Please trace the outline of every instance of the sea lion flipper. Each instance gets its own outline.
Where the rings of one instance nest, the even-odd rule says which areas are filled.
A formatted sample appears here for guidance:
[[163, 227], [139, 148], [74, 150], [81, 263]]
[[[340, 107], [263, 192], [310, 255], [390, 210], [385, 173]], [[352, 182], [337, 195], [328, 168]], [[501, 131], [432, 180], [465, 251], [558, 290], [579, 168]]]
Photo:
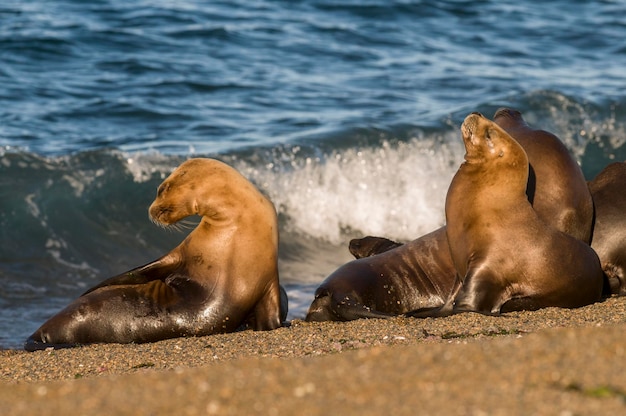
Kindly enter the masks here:
[[319, 322], [324, 321], [349, 321], [362, 318], [383, 319], [387, 319], [398, 315], [374, 310], [368, 307], [362, 303], [345, 297], [338, 299], [326, 290], [319, 290], [314, 300], [310, 307], [306, 317], [306, 321], [315, 321]]
[[453, 315], [455, 312], [455, 300], [460, 291], [462, 290], [463, 284], [458, 275], [456, 275], [453, 289], [452, 290], [446, 299], [443, 305], [435, 307], [427, 307], [421, 308], [408, 312], [403, 315], [405, 317], [421, 318], [438, 317], [445, 317]]
[[288, 310], [288, 301], [286, 292], [281, 285], [278, 285], [278, 290], [271, 288], [260, 298], [249, 315], [244, 322], [244, 326], [257, 330], [271, 330], [279, 327], [285, 322]]
[[57, 349], [72, 348], [81, 345], [77, 343], [65, 344], [59, 344], [42, 342], [35, 340], [33, 336], [30, 336], [24, 344], [24, 351], [31, 352], [45, 350], [49, 348]]
[[287, 320], [288, 308], [288, 298], [287, 293], [283, 286], [279, 284], [280, 292], [280, 317], [281, 323], [286, 321]]
[[154, 261], [112, 277], [101, 282], [97, 285], [89, 289], [80, 296], [83, 296], [97, 289], [108, 286], [121, 285], [141, 284], [150, 282], [156, 280], [163, 280], [172, 275], [176, 268], [177, 263], [175, 258], [171, 253]]
[[336, 308], [335, 311], [338, 317], [340, 317], [342, 321], [347, 321], [359, 319], [387, 319], [397, 316], [392, 314], [373, 310], [361, 304], [355, 304], [353, 305], [343, 306], [343, 304], [341, 308]]
[[454, 298], [453, 296], [448, 299], [444, 305], [436, 307], [432, 307], [422, 308], [412, 311], [406, 313], [403, 317], [422, 318], [441, 317], [445, 317], [450, 316], [454, 314]]
[[349, 252], [357, 259], [368, 257], [388, 251], [402, 245], [402, 244], [386, 238], [373, 236], [368, 236], [358, 239], [352, 239], [349, 243]]

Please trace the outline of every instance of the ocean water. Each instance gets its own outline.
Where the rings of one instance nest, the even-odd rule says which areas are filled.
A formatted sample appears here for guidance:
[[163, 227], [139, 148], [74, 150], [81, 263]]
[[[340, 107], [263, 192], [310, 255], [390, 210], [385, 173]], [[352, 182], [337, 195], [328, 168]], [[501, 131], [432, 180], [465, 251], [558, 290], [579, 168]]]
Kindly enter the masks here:
[[458, 126], [472, 110], [490, 116], [501, 106], [517, 107], [532, 126], [554, 132], [565, 142], [589, 180], [609, 163], [626, 157], [626, 1], [531, 1], [511, 3], [492, 1], [303, 0], [299, 1], [139, 1], [0, 0], [0, 347], [17, 349], [39, 325], [89, 287], [110, 276], [155, 259], [177, 245], [187, 234], [155, 228], [146, 213], [160, 182], [187, 157], [216, 157], [236, 167], [274, 201], [280, 217], [280, 274], [290, 298], [290, 318], [303, 318], [318, 284], [337, 267], [351, 259], [346, 246], [350, 238], [371, 234], [407, 241], [435, 229], [444, 222], [443, 206], [447, 187], [464, 155]]

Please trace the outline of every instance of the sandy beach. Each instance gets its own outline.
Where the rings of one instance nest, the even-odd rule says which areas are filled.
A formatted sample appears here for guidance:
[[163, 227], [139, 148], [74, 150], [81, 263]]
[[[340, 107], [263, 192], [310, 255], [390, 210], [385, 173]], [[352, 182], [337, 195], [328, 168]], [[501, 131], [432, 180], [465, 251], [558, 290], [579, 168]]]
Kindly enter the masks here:
[[611, 298], [603, 302], [573, 310], [550, 308], [533, 312], [512, 313], [497, 317], [467, 314], [435, 319], [362, 320], [345, 323], [310, 323], [294, 320], [288, 326], [269, 332], [250, 331], [196, 338], [174, 339], [150, 344], [130, 345], [109, 344], [31, 353], [13, 350], [1, 351], [0, 413], [5, 415], [34, 414], [131, 414], [136, 415], [171, 414], [187, 415], [222, 414], [377, 414], [516, 415], [539, 414], [562, 415], [626, 413], [626, 298]]

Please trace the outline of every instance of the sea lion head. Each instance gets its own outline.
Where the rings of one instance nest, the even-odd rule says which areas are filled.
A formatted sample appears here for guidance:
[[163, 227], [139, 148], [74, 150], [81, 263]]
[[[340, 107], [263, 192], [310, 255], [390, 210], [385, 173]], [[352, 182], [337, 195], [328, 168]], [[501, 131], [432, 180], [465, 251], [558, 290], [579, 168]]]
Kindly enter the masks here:
[[235, 170], [223, 163], [212, 159], [197, 158], [187, 160], [171, 173], [160, 185], [157, 190], [157, 195], [149, 209], [149, 215], [152, 221], [159, 225], [165, 226], [173, 224], [191, 215], [198, 215], [210, 217], [218, 217], [227, 210], [219, 209], [229, 204], [233, 192], [231, 190], [241, 179]]
[[511, 165], [515, 167], [519, 164], [528, 164], [528, 160], [525, 152], [521, 146], [504, 130], [499, 126], [479, 113], [475, 112], [466, 117], [461, 127], [462, 138], [466, 149], [465, 159], [465, 163], [472, 164]]
[[519, 129], [529, 129], [529, 127], [523, 118], [521, 112], [517, 110], [509, 108], [504, 107], [497, 110], [494, 115], [493, 120], [494, 122], [504, 129], [508, 131]]

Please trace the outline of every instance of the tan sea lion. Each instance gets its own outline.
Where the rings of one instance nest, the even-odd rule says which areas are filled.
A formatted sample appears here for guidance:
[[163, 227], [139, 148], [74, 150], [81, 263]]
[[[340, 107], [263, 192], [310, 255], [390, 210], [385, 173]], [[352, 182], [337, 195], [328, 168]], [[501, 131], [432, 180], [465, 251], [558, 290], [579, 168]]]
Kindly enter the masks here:
[[598, 256], [587, 244], [542, 221], [528, 200], [526, 193], [529, 171], [528, 157], [520, 144], [495, 123], [476, 113], [472, 113], [464, 120], [461, 130], [466, 150], [465, 160], [456, 173], [447, 194], [445, 206], [448, 243], [457, 274], [462, 283], [457, 294], [442, 307], [427, 311], [411, 313], [412, 317], [443, 316], [453, 313], [469, 311], [491, 314], [516, 310], [533, 310], [544, 307], [579, 307], [598, 301], [601, 296], [603, 280]]
[[613, 294], [622, 295], [626, 294], [626, 162], [615, 162], [604, 168], [589, 184], [595, 207], [595, 218], [591, 246], [599, 256], [602, 268], [608, 280], [608, 289], [604, 291]]
[[[425, 308], [442, 306], [454, 289], [460, 286], [447, 244], [446, 230], [444, 226], [407, 244], [401, 249], [392, 241], [382, 237], [367, 237], [350, 241], [350, 251], [359, 259], [345, 264], [328, 276], [317, 290], [306, 320], [345, 320], [370, 317], [384, 317], [409, 312], [413, 309], [400, 309], [397, 305], [422, 305], [417, 308]], [[560, 230], [584, 241], [589, 241], [592, 217], [592, 200], [580, 168], [559, 139], [551, 133], [530, 128], [523, 119], [519, 111], [501, 107], [495, 114], [494, 121], [516, 138], [527, 153], [532, 175], [527, 184], [527, 197], [542, 220]], [[345, 307], [346, 302], [353, 305], [349, 310]], [[446, 252], [432, 252], [435, 248]], [[390, 291], [394, 295], [386, 297]], [[376, 254], [385, 254], [382, 258]], [[390, 308], [384, 305], [396, 305]]]
[[46, 322], [27, 339], [25, 349], [29, 350], [92, 343], [142, 343], [183, 336], [199, 336], [233, 331], [243, 325], [259, 330], [270, 330], [280, 326], [286, 315], [286, 295], [279, 285], [277, 263], [278, 233], [277, 217], [273, 204], [236, 170], [218, 160], [197, 158], [183, 162], [158, 188], [157, 195], [149, 210], [151, 220], [166, 227], [192, 215], [200, 215], [202, 220], [179, 246], [155, 261], [104, 281], [88, 291]]

